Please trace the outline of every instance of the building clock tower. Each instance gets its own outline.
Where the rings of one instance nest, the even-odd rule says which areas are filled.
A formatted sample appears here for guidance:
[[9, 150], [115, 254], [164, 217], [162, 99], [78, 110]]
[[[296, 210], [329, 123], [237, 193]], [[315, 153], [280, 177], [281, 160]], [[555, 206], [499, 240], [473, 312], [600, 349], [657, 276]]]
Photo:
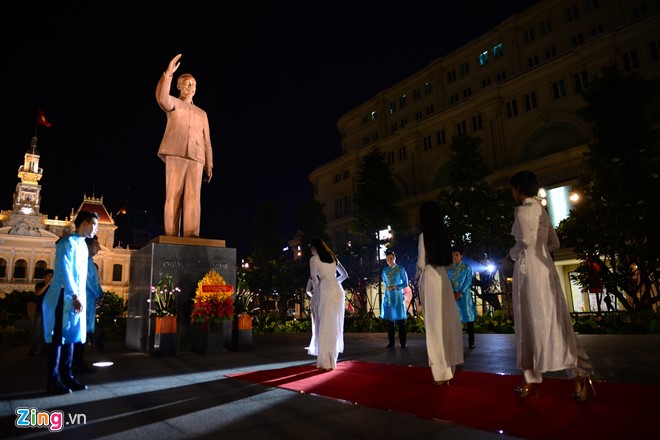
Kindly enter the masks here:
[[37, 147], [37, 137], [33, 137], [30, 148], [26, 152], [23, 165], [19, 167], [18, 176], [21, 180], [17, 185], [14, 196], [13, 213], [32, 214], [39, 214], [40, 206], [40, 195], [41, 185], [38, 183], [42, 176], [42, 170], [39, 166], [39, 160], [40, 156]]

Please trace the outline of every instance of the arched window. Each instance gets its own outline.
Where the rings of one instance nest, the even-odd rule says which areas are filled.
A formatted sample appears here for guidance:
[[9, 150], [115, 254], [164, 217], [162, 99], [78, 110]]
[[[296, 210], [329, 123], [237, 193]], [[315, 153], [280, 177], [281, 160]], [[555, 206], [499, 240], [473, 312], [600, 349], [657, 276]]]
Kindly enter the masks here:
[[7, 276], [7, 260], [3, 259], [5, 258], [0, 258], [0, 279], [6, 280]]
[[113, 274], [112, 281], [115, 282], [121, 282], [122, 280], [122, 272], [123, 266], [120, 264], [114, 264], [113, 267]]
[[15, 262], [13, 277], [14, 280], [26, 279], [27, 277], [27, 261], [23, 259], [20, 259]]
[[44, 278], [44, 273], [47, 268], [47, 264], [45, 260], [40, 260], [36, 262], [34, 270], [34, 280], [43, 280]]

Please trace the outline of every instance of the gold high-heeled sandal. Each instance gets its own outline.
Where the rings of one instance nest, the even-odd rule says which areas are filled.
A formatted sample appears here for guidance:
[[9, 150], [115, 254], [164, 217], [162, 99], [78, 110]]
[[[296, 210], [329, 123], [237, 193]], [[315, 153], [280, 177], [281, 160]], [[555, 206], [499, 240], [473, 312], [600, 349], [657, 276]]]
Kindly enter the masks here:
[[[589, 399], [590, 395], [590, 391], [595, 396], [596, 394], [591, 376], [591, 374], [580, 374], [574, 379], [575, 385], [575, 391], [572, 395], [572, 398], [577, 402], [581, 403], [585, 402]], [[588, 383], [589, 387], [586, 387]]]
[[433, 384], [437, 386], [440, 386], [449, 385], [449, 380], [444, 380], [442, 381], [433, 381]]
[[535, 383], [528, 383], [524, 382], [513, 390], [520, 398], [525, 398], [531, 395], [532, 391], [534, 391], [535, 395], [538, 396], [538, 392], [539, 384]]

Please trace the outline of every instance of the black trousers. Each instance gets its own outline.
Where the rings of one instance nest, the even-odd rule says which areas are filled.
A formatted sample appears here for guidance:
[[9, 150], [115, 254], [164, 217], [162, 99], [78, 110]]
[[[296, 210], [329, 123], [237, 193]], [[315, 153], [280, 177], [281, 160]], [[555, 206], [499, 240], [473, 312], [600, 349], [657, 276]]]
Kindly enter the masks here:
[[475, 337], [475, 333], [474, 322], [466, 322], [466, 328], [468, 336], [468, 340], [469, 346], [473, 346], [474, 345]]
[[399, 333], [399, 341], [402, 346], [406, 344], [406, 320], [399, 320], [397, 321], [388, 321], [388, 335], [389, 343], [393, 345], [395, 341], [395, 323], [397, 324]]
[[71, 368], [72, 368], [74, 345], [73, 343], [68, 343], [62, 344], [62, 334], [63, 298], [64, 292], [62, 288], [60, 292], [57, 304], [55, 310], [55, 320], [54, 331], [52, 337], [52, 342], [48, 350], [47, 371], [47, 379], [50, 381], [59, 380], [61, 375], [67, 378], [72, 376]]

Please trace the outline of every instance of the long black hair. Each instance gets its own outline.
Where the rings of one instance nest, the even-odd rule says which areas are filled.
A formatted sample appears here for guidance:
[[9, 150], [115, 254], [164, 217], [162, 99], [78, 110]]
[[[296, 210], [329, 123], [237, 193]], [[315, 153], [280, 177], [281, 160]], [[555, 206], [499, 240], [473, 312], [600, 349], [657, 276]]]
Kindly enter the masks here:
[[310, 241], [309, 246], [315, 248], [319, 257], [322, 262], [327, 263], [332, 263], [337, 261], [337, 258], [324, 241], [319, 238], [315, 238]]
[[420, 230], [423, 234], [426, 257], [426, 263], [438, 266], [447, 266], [453, 263], [452, 250], [451, 244], [448, 235], [444, 226], [444, 220], [438, 203], [434, 201], [430, 201], [422, 204], [419, 209], [420, 219]]

